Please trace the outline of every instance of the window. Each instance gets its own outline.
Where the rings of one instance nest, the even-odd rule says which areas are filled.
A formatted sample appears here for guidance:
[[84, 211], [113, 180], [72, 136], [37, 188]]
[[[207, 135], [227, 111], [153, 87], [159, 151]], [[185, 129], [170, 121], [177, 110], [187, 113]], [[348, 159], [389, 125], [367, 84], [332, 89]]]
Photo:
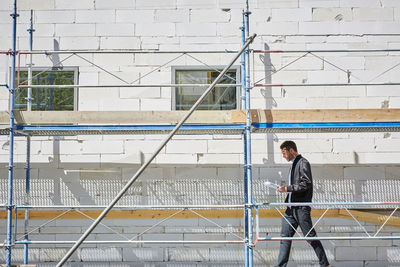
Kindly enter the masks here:
[[[236, 109], [238, 106], [238, 94], [240, 91], [236, 86], [228, 86], [226, 87], [215, 87], [198, 108], [200, 110], [227, 110]], [[173, 78], [175, 84], [211, 84], [217, 77], [222, 69], [211, 70], [209, 69], [200, 69], [184, 67], [175, 67], [173, 70]], [[179, 87], [175, 88], [175, 94], [173, 98], [175, 102], [173, 106], [174, 106], [176, 110], [189, 110], [207, 88], [206, 86], [204, 87]], [[240, 83], [239, 70], [234, 68], [229, 70], [220, 80], [219, 84], [236, 84]]]
[[[32, 88], [32, 110], [77, 110], [77, 92], [76, 88]], [[32, 72], [32, 85], [70, 85], [77, 84], [77, 75], [78, 71], [77, 68], [64, 68], [61, 70], [46, 70], [34, 69]], [[26, 110], [27, 108], [27, 104], [28, 88], [20, 88], [16, 90], [15, 99], [15, 109]], [[28, 71], [25, 69], [20, 72], [20, 84], [27, 85], [28, 75]]]

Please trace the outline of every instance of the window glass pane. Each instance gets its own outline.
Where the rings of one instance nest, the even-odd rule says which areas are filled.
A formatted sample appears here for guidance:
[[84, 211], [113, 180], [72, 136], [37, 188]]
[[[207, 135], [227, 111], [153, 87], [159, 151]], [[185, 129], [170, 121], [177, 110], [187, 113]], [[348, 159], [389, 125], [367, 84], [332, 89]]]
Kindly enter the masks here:
[[[74, 88], [32, 88], [32, 110], [74, 110]], [[32, 85], [73, 85], [75, 80], [75, 71], [48, 71], [44, 72], [36, 71], [32, 71]], [[21, 88], [16, 91], [15, 98], [15, 109], [26, 110], [27, 108], [27, 88]], [[20, 84], [27, 85], [28, 73], [27, 71], [20, 71]]]
[[[236, 109], [237, 106], [236, 87], [215, 87], [198, 108], [200, 110], [227, 110]], [[175, 75], [175, 80], [177, 84], [210, 84], [218, 77], [219, 73], [218, 71], [208, 70], [176, 70]], [[193, 105], [207, 88], [208, 87], [184, 87], [180, 88], [176, 88], [176, 110], [189, 110]], [[229, 70], [224, 77], [223, 76], [218, 84], [236, 84], [236, 70]]]

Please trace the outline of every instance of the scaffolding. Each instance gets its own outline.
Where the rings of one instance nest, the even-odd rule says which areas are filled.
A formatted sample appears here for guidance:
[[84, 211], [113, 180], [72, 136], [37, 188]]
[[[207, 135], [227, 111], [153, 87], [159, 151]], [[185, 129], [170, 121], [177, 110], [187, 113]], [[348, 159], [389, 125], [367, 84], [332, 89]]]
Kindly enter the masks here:
[[[249, 46], [256, 36], [250, 35], [249, 24], [249, 6], [243, 13], [243, 23], [241, 28], [242, 40], [242, 48], [237, 51], [184, 51], [116, 50], [104, 51], [90, 50], [50, 51], [32, 51], [34, 29], [31, 19], [30, 36], [30, 51], [16, 51], [16, 40], [17, 0], [14, 0], [12, 50], [0, 52], [11, 57], [11, 71], [9, 84], [0, 85], [10, 90], [10, 119], [9, 128], [0, 129], [0, 134], [9, 136], [9, 168], [8, 202], [3, 207], [7, 209], [7, 240], [0, 245], [6, 248], [6, 265], [11, 266], [11, 250], [14, 245], [24, 245], [24, 263], [28, 265], [28, 245], [33, 244], [73, 244], [73, 246], [57, 265], [61, 267], [81, 244], [126, 244], [153, 243], [176, 244], [244, 244], [245, 266], [253, 266], [253, 248], [259, 241], [302, 240], [353, 240], [370, 239], [399, 240], [400, 236], [383, 236], [377, 235], [398, 209], [400, 202], [338, 202], [289, 204], [285, 203], [255, 203], [252, 196], [251, 133], [297, 132], [387, 132], [400, 130], [400, 122], [398, 118], [385, 120], [340, 122], [335, 121], [321, 122], [271, 122], [265, 117], [257, 121], [263, 111], [252, 111], [250, 105], [250, 90], [254, 87], [273, 88], [271, 87], [358, 86], [378, 85], [387, 86], [400, 85], [400, 82], [382, 83], [363, 82], [359, 83], [318, 83], [310, 84], [300, 83], [284, 84], [262, 83], [253, 76], [253, 85], [250, 79], [251, 69], [250, 58], [258, 53], [306, 53], [281, 69], [308, 55], [314, 56], [318, 53], [400, 52], [400, 49], [342, 50], [251, 50]], [[155, 134], [168, 134], [152, 155], [140, 168], [108, 206], [44, 206], [29, 204], [30, 182], [30, 137], [48, 135], [107, 134]], [[228, 205], [180, 205], [116, 206], [117, 202], [139, 177], [161, 150], [175, 134], [193, 134], [191, 133], [203, 134], [218, 133], [243, 135], [244, 157], [244, 204]], [[208, 88], [182, 119], [174, 125], [160, 125], [156, 124], [146, 125], [45, 125], [24, 123], [16, 124], [14, 101], [17, 88], [28, 88], [28, 99], [27, 111], [31, 110], [31, 88], [96, 88], [101, 87], [125, 87], [129, 88], [140, 87], [201, 87], [208, 86]], [[78, 85], [32, 85], [32, 55], [39, 54], [51, 55], [66, 54], [77, 56], [81, 54], [95, 54], [98, 53], [121, 54], [167, 54], [226, 53], [235, 55], [212, 84], [142, 84]], [[162, 209], [179, 210], [167, 218], [167, 220], [184, 211], [189, 211], [200, 216], [195, 210], [208, 209], [242, 209], [244, 213], [244, 237], [238, 236], [234, 240], [214, 241], [195, 240], [191, 241], [178, 240], [174, 241], [149, 241], [128, 239], [123, 241], [108, 240], [98, 241], [85, 241], [88, 236], [112, 208], [124, 210], [142, 210]], [[261, 237], [259, 229], [259, 211], [265, 207], [273, 208], [282, 215], [278, 207], [300, 205], [327, 207], [313, 227], [317, 224], [332, 207], [342, 207], [363, 229], [366, 235], [347, 237], [323, 237], [313, 238], [300, 236], [291, 238], [271, 237]], [[76, 211], [87, 217], [80, 209], [105, 208], [102, 212], [95, 220], [78, 241], [69, 240], [61, 241], [30, 241], [28, 229], [29, 210], [40, 209], [49, 209], [66, 210], [62, 215], [70, 211]], [[218, 81], [241, 56], [241, 84], [230, 84], [229, 86], [240, 88], [242, 93], [240, 100], [243, 117], [240, 122], [196, 125], [185, 123], [207, 95], [215, 87], [228, 85], [219, 85]], [[26, 188], [27, 202], [23, 205], [13, 205], [14, 137], [17, 135], [27, 137], [26, 179]], [[371, 207], [394, 207], [393, 212], [387, 216], [378, 231], [371, 235], [358, 221], [348, 208], [364, 206]], [[18, 220], [18, 213], [21, 209], [25, 211], [25, 232], [22, 239], [18, 239], [13, 231], [13, 212], [15, 216], [15, 224]], [[21, 55], [30, 56], [28, 84], [20, 84]], [[58, 216], [48, 222], [50, 222], [62, 216]], [[253, 224], [253, 217], [255, 217], [255, 228]], [[14, 81], [18, 81], [16, 88]]]

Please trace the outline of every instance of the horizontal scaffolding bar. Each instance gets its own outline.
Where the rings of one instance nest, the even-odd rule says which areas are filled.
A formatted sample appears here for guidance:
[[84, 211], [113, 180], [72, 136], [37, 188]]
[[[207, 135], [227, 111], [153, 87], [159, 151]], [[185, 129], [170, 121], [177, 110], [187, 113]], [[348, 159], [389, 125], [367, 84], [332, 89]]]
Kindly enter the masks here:
[[[185, 53], [189, 54], [194, 53], [237, 53], [237, 50], [168, 50], [164, 51], [156, 50], [132, 50], [126, 49], [128, 50], [58, 50], [56, 51], [52, 50], [48, 50], [18, 51], [19, 54], [79, 54], [99, 54], [103, 53], [114, 54], [114, 53], [119, 54], [168, 54]], [[254, 53], [314, 53], [348, 53], [355, 52], [359, 53], [378, 52], [400, 52], [400, 49], [340, 49], [336, 50], [332, 49], [326, 50], [250, 50]], [[3, 51], [3, 53], [9, 53], [9, 51]]]
[[[132, 206], [126, 205], [114, 206], [114, 209], [123, 209], [138, 210], [161, 209], [238, 209], [246, 207], [244, 204], [237, 204], [235, 205], [144, 205], [136, 206], [138, 205]], [[18, 209], [43, 209], [50, 210], [57, 209], [55, 210], [76, 209], [102, 209], [107, 206], [91, 205], [77, 205], [73, 206], [53, 205], [55, 206], [37, 205], [33, 206], [33, 205], [28, 206], [24, 205], [16, 205], [15, 208]]]
[[[87, 241], [83, 241], [82, 244], [240, 244], [244, 243], [244, 240], [225, 240], [227, 241], [221, 240], [192, 240], [194, 241], [188, 240], [119, 240], [92, 240]], [[77, 242], [75, 241], [40, 241], [23, 240], [19, 241], [15, 241], [15, 245], [22, 244], [55, 244], [53, 245], [62, 244], [74, 244]], [[0, 243], [0, 247], [4, 247], [4, 243]]]
[[156, 50], [137, 50], [128, 49], [124, 50], [56, 50], [58, 51], [50, 50], [44, 50], [22, 51], [22, 50], [17, 53], [22, 54], [47, 54], [45, 55], [52, 54], [172, 54], [183, 53], [187, 54], [200, 53], [238, 53], [238, 50], [168, 50], [164, 51]]
[[254, 128], [253, 132], [274, 133], [289, 133], [320, 132], [395, 132], [400, 131], [400, 122], [334, 122], [329, 123], [253, 123], [252, 125]]
[[[113, 207], [116, 209], [146, 210], [153, 209], [238, 209], [243, 208], [247, 205], [241, 204], [234, 204], [232, 205], [121, 205]], [[291, 203], [267, 203], [255, 203], [249, 206], [350, 206], [361, 206], [384, 205], [400, 205], [400, 202], [313, 202]], [[74, 205], [70, 206], [60, 205], [51, 205], [53, 206], [45, 205], [16, 205], [15, 208], [18, 209], [41, 209], [50, 210], [57, 209], [55, 210], [70, 209], [97, 209], [106, 207], [107, 206], [95, 205]], [[1, 207], [7, 207], [4, 203]]]
[[338, 237], [331, 236], [329, 237], [325, 236], [323, 237], [272, 237], [258, 238], [257, 241], [303, 241], [324, 240], [373, 240], [400, 240], [400, 236], [336, 236]]
[[[167, 125], [17, 125], [15, 129], [17, 135], [33, 135], [31, 136], [59, 135], [63, 136], [72, 135], [113, 134], [164, 134], [173, 129], [175, 124]], [[400, 131], [400, 122], [343, 122], [309, 123], [252, 123], [252, 131], [256, 133], [276, 133], [297, 132], [301, 133], [306, 132], [395, 132]], [[234, 124], [191, 124], [183, 125], [177, 134], [242, 134], [245, 124], [240, 123]], [[0, 128], [0, 135], [8, 134], [9, 130], [6, 126], [5, 128]]]
[[[155, 133], [162, 134], [170, 132], [176, 125], [78, 125], [44, 126], [22, 125], [18, 125], [15, 130], [36, 135], [48, 135], [59, 134], [64, 135], [87, 134], [138, 134]], [[207, 133], [221, 133], [225, 132], [234, 133], [241, 133], [244, 127], [244, 124], [223, 124], [219, 125], [215, 124], [209, 124], [205, 125], [183, 125], [177, 133], [184, 134]]]
[[373, 52], [400, 52], [400, 49], [336, 49], [338, 50], [332, 49], [329, 49], [325, 50], [254, 50], [251, 52], [256, 53], [345, 53], [349, 53], [354, 52], [361, 53], [366, 52], [364, 53]]
[[334, 86], [338, 87], [357, 86], [395, 86], [400, 85], [400, 82], [395, 82], [393, 83], [324, 83], [306, 84], [302, 83], [296, 84], [255, 84], [252, 86], [257, 87], [330, 87]]
[[312, 202], [282, 203], [267, 203], [269, 202], [262, 203], [255, 203], [251, 205], [253, 206], [358, 206], [379, 205], [400, 205], [400, 204], [399, 200], [395, 202]]
[[[209, 84], [120, 84], [118, 85], [19, 85], [18, 88], [107, 88], [128, 87], [133, 87], [131, 88], [138, 87], [207, 87], [211, 85]], [[217, 87], [240, 87], [243, 85], [239, 84], [218, 84], [214, 86]]]

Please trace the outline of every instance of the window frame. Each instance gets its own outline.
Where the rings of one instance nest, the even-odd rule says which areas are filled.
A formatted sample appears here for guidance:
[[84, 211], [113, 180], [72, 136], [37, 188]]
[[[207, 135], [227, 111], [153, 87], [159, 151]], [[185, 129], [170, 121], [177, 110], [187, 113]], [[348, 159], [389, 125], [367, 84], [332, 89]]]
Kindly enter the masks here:
[[[74, 85], [78, 85], [79, 77], [79, 67], [62, 67], [62, 69], [53, 70], [52, 68], [46, 67], [33, 67], [31, 68], [32, 72], [39, 72], [62, 71], [73, 71], [74, 73]], [[74, 102], [73, 107], [74, 105], [73, 111], [77, 111], [78, 109], [78, 102], [79, 92], [77, 87], [73, 87], [74, 89]], [[18, 72], [28, 72], [29, 68], [27, 67], [21, 67]], [[18, 77], [15, 78], [18, 79]], [[16, 82], [18, 82], [17, 79]], [[57, 110], [52, 110], [55, 111]], [[63, 110], [58, 110], [61, 111]]]
[[[176, 71], [182, 70], [187, 71], [217, 71], [221, 72], [223, 70], [225, 66], [214, 66], [216, 65], [209, 66], [187, 65], [184, 65], [180, 66], [172, 66], [171, 68], [172, 84], [176, 84]], [[235, 70], [236, 72], [236, 84], [241, 84], [241, 67], [239, 66], [235, 66], [235, 65], [228, 69], [231, 70]], [[172, 97], [171, 103], [172, 101], [171, 108], [173, 110], [177, 110], [176, 107], [176, 88], [178, 87], [172, 87], [171, 90], [171, 99]], [[236, 109], [234, 110], [239, 110], [240, 108], [241, 88], [240, 86], [236, 86]]]

